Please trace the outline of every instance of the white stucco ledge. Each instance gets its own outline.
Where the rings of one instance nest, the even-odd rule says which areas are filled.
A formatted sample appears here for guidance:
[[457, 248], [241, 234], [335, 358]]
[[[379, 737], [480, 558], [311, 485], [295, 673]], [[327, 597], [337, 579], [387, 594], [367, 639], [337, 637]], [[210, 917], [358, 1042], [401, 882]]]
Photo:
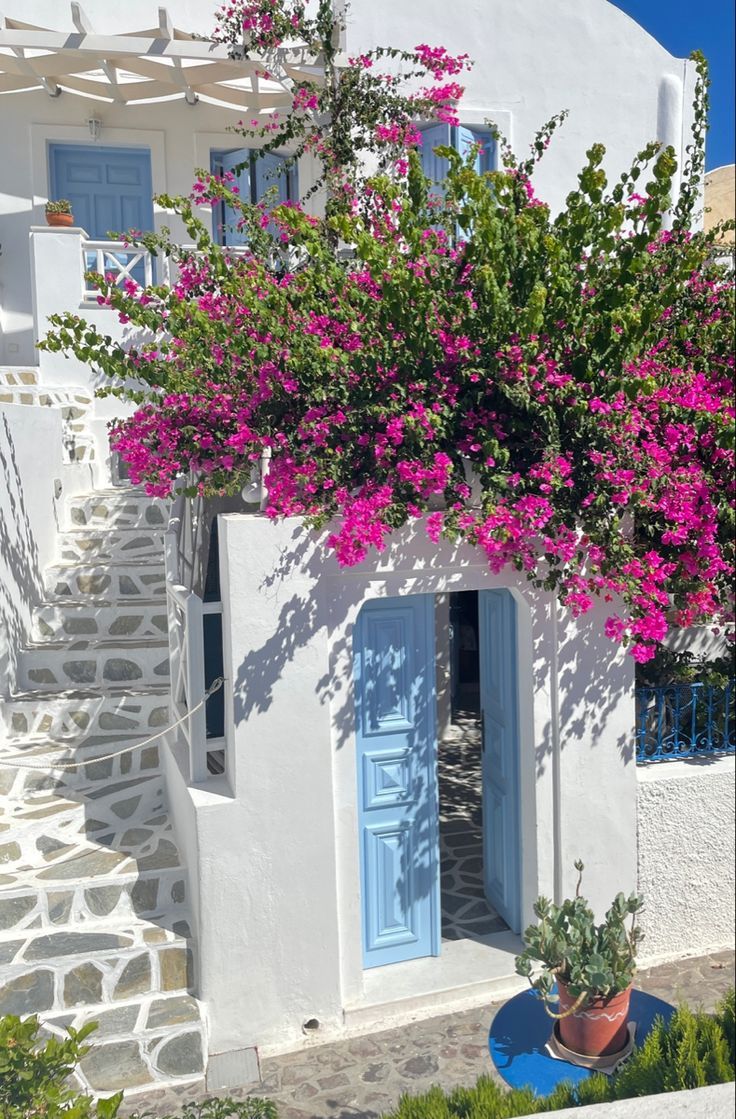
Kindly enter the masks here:
[[637, 779], [640, 784], [654, 783], [662, 781], [688, 779], [704, 776], [715, 777], [733, 775], [736, 767], [736, 754], [727, 756], [694, 758], [675, 761], [666, 761], [637, 766]]
[[[633, 1098], [614, 1102], [561, 1110], [551, 1113], [557, 1119], [733, 1119], [735, 1102], [735, 1086], [733, 1082], [690, 1090]], [[531, 1115], [521, 1119], [534, 1119]]]

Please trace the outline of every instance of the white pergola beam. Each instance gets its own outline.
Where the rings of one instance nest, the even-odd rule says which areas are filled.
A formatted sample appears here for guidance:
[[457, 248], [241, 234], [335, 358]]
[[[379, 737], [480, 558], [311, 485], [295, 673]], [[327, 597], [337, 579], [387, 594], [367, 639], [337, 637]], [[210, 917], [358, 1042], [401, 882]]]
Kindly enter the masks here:
[[[234, 59], [224, 46], [191, 37], [177, 30], [166, 7], [158, 7], [158, 27], [146, 32], [110, 36], [96, 34], [79, 0], [71, 0], [71, 18], [75, 30], [69, 33], [50, 30], [0, 17], [0, 94], [29, 88], [27, 79], [56, 97], [64, 87], [71, 91], [109, 101], [128, 102], [169, 98], [182, 91], [188, 103], [194, 103], [199, 93], [217, 102], [257, 111], [291, 103], [289, 89], [293, 80], [319, 80], [319, 70], [303, 44], [288, 44], [264, 58]], [[139, 75], [144, 81], [120, 81], [120, 70]], [[106, 81], [96, 80], [95, 71], [101, 71]], [[43, 52], [28, 58], [26, 51]], [[274, 77], [263, 80], [264, 71]]]

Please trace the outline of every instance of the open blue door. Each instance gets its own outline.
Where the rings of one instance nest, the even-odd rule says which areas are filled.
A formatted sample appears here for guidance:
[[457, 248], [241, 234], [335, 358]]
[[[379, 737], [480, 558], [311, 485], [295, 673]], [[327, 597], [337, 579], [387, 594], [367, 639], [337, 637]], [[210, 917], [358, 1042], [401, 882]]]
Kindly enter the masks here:
[[363, 944], [364, 966], [368, 968], [440, 953], [438, 802], [436, 776], [436, 716], [433, 596], [423, 595], [394, 600], [377, 600], [362, 607], [354, 635], [354, 660]]
[[516, 637], [516, 604], [508, 590], [480, 591], [478, 595], [479, 617], [480, 690], [482, 721], [483, 829], [484, 885], [487, 900], [515, 933], [520, 931], [520, 881], [518, 728], [517, 644]]

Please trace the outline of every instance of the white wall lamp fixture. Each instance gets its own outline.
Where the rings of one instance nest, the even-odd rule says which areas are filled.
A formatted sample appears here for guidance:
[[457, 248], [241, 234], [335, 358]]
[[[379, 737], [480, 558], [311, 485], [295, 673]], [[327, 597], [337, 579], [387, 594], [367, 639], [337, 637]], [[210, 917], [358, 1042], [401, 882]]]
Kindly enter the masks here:
[[94, 114], [87, 119], [87, 124], [90, 136], [93, 142], [98, 141], [101, 135], [102, 129], [102, 121]]

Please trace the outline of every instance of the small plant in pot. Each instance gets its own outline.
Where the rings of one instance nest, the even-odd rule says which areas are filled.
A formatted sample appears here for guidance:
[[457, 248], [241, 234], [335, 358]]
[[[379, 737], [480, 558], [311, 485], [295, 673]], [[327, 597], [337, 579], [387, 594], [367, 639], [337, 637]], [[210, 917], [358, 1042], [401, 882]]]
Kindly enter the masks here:
[[47, 201], [45, 209], [47, 224], [51, 226], [73, 226], [73, 218], [71, 202], [66, 199], [59, 199], [54, 201]]
[[[577, 860], [574, 865], [579, 874], [575, 896], [558, 906], [540, 896], [533, 908], [539, 924], [529, 926], [524, 934], [525, 950], [516, 960], [516, 973], [528, 978], [533, 989], [538, 992], [550, 1017], [555, 1020], [557, 1036], [566, 1049], [585, 1057], [600, 1057], [621, 1053], [628, 1041], [629, 1005], [638, 945], [644, 935], [635, 922], [644, 902], [638, 895], [618, 893], [601, 924], [596, 924], [591, 906], [580, 894], [583, 863]], [[541, 971], [535, 974], [535, 964], [541, 964]]]

